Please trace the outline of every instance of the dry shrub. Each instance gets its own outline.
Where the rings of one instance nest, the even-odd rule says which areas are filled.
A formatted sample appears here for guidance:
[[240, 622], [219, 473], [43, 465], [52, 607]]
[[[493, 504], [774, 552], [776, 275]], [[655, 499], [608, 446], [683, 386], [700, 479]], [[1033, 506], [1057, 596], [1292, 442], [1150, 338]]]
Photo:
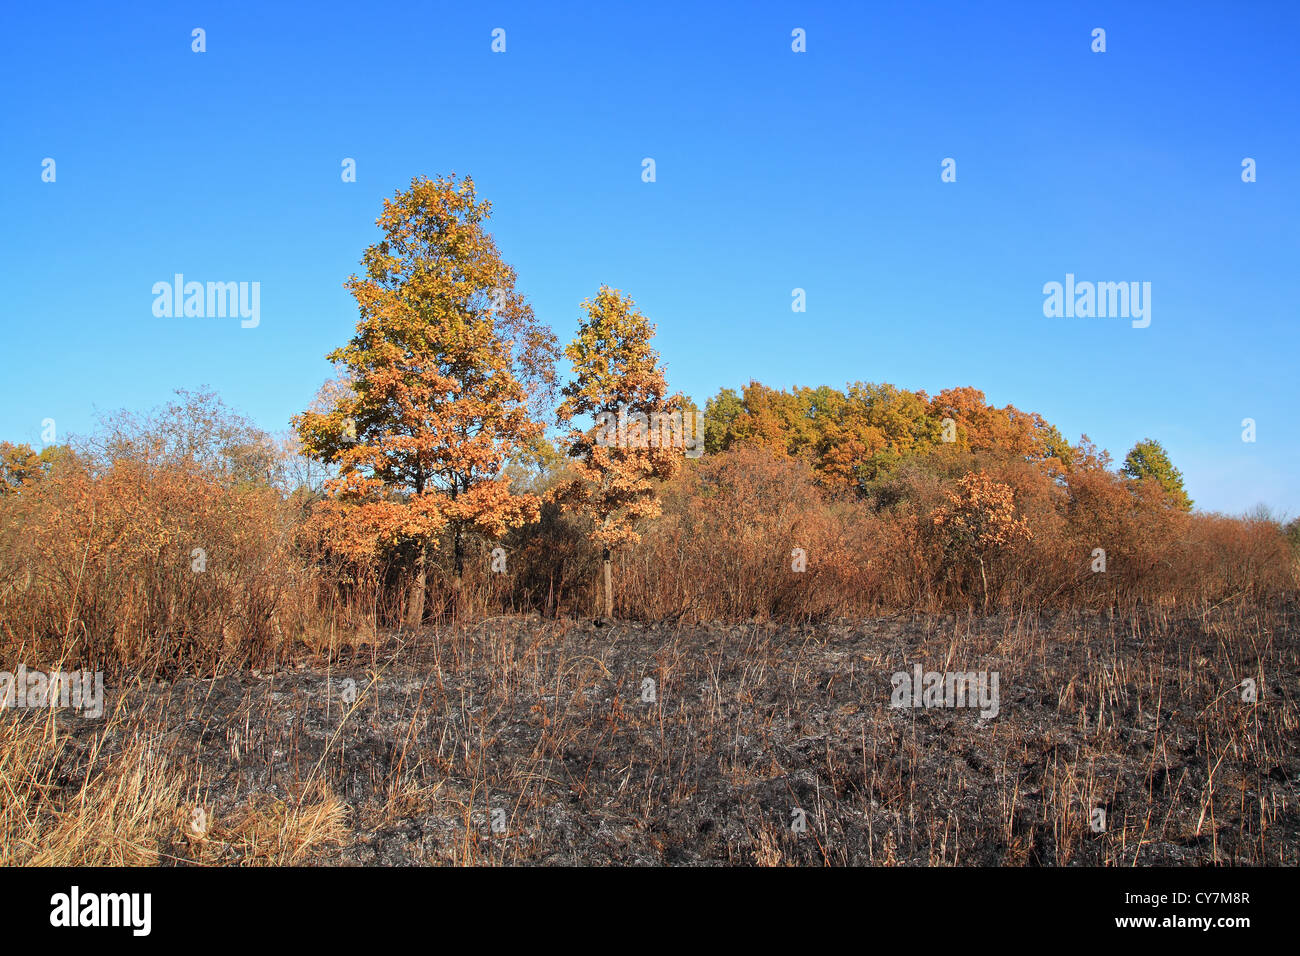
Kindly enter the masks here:
[[[1261, 599], [1296, 587], [1296, 559], [1285, 528], [1266, 516], [1243, 519], [1180, 512], [1151, 483], [1126, 480], [1093, 458], [1060, 475], [1011, 454], [942, 447], [897, 461], [859, 492], [827, 490], [808, 462], [741, 445], [692, 463], [660, 487], [662, 513], [643, 524], [641, 542], [615, 550], [616, 615], [631, 619], [792, 620], [904, 610], [942, 611], [1189, 604], [1204, 606], [1234, 598]], [[109, 445], [114, 457], [68, 455], [47, 473], [0, 497], [0, 665], [58, 660], [83, 669], [212, 673], [224, 667], [261, 666], [283, 659], [296, 642], [328, 655], [349, 644], [377, 640], [385, 627], [400, 625], [411, 595], [411, 555], [395, 547], [368, 551], [363, 561], [322, 530], [310, 493], [287, 494], [255, 476], [244, 452], [210, 452], [198, 457], [156, 453], [158, 442], [117, 437]], [[548, 504], [538, 522], [505, 534], [506, 574], [491, 572], [492, 539], [467, 540], [463, 573], [457, 575], [449, 536], [427, 562], [426, 621], [442, 623], [500, 613], [588, 614], [596, 609], [601, 554], [590, 542], [590, 520]], [[985, 537], [955, 533], [981, 512], [983, 498], [1018, 533]], [[1092, 570], [1094, 550], [1105, 550], [1106, 573]], [[794, 571], [795, 548], [806, 554], [806, 571]], [[167, 448], [190, 448], [170, 428]], [[195, 549], [203, 549], [203, 571], [195, 572]]]
[[[1201, 606], [1244, 596], [1258, 600], [1296, 588], [1296, 560], [1283, 527], [1265, 516], [1243, 519], [1184, 513], [1174, 508], [1153, 483], [1128, 481], [1104, 468], [1083, 466], [1065, 476], [1053, 476], [1021, 458], [941, 450], [903, 462], [861, 497], [832, 496], [819, 486], [807, 465], [759, 449], [742, 447], [707, 457], [664, 489], [664, 515], [648, 527], [641, 545], [618, 556], [619, 612], [627, 617], [655, 619], [677, 614], [707, 620], [802, 619], [888, 610], [965, 611], [978, 608], [1095, 607], [1190, 603]], [[791, 571], [791, 550], [799, 546], [807, 553], [807, 571]], [[1093, 572], [1093, 553], [1098, 547], [1106, 551], [1106, 573]]]
[[[1068, 556], [1072, 572], [1061, 576], [1053, 593], [1043, 594], [1042, 599], [1060, 597], [1081, 605], [1130, 607], [1142, 604], [1209, 604], [1244, 596], [1260, 600], [1296, 587], [1296, 566], [1280, 524], [1265, 517], [1235, 518], [1205, 514], [1186, 514], [1173, 507], [1152, 482], [1130, 482], [1104, 470], [1083, 470], [1070, 474], [1065, 533], [1054, 544], [1057, 555]], [[1099, 548], [1105, 551], [1106, 573], [1092, 572], [1092, 553]]]
[[[806, 465], [749, 447], [707, 458], [666, 489], [663, 516], [647, 528], [641, 546], [616, 556], [620, 613], [630, 617], [657, 618], [678, 614], [694, 618], [739, 620], [806, 617], [833, 612], [853, 603], [853, 595], [873, 556], [856, 524], [864, 515], [828, 498]], [[796, 547], [806, 555], [806, 571], [793, 571]]]
[[1014, 492], [1009, 485], [995, 480], [983, 470], [964, 474], [947, 494], [947, 501], [931, 514], [931, 526], [943, 551], [946, 571], [961, 571], [974, 560], [978, 566], [984, 608], [988, 605], [989, 593], [986, 557], [991, 563], [995, 557], [1014, 552], [1019, 546], [1033, 538], [1026, 518], [1017, 512]]
[[74, 459], [47, 477], [0, 501], [0, 608], [8, 652], [30, 665], [34, 659], [62, 659], [74, 667], [113, 672], [121, 668], [210, 671], [220, 662], [262, 664], [275, 658], [311, 615], [305, 579], [290, 543], [296, 508], [267, 485], [226, 487], [197, 468], [177, 463], [154, 465], [120, 458], [98, 474]]
[[1177, 600], [1196, 603], [1219, 602], [1242, 596], [1259, 602], [1296, 586], [1295, 557], [1278, 522], [1265, 517], [1231, 518], [1218, 515], [1184, 515], [1179, 525], [1180, 534], [1169, 546], [1168, 566], [1171, 572], [1168, 579], [1177, 587], [1174, 596]]
[[401, 619], [402, 601], [394, 585], [397, 568], [382, 556], [356, 552], [346, 553], [334, 547], [330, 535], [324, 532], [333, 524], [319, 521], [323, 502], [303, 500], [300, 519], [294, 530], [294, 551], [302, 557], [309, 610], [304, 617], [309, 623], [304, 627], [303, 640], [316, 650], [334, 649], [342, 644], [375, 637], [382, 625], [397, 622]]

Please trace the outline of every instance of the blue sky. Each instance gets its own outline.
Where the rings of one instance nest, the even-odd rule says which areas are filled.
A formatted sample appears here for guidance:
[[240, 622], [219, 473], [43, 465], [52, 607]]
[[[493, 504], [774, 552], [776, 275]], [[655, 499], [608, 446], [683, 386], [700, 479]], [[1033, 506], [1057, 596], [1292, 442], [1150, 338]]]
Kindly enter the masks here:
[[[283, 430], [330, 373], [324, 354], [351, 336], [357, 311], [342, 285], [376, 232], [381, 201], [419, 174], [468, 173], [495, 207], [491, 228], [538, 315], [566, 342], [576, 328], [579, 302], [605, 282], [630, 293], [655, 324], [670, 383], [699, 400], [754, 379], [775, 387], [879, 380], [926, 391], [974, 384], [994, 402], [1041, 412], [1074, 441], [1083, 431], [1118, 458], [1145, 435], [1164, 442], [1199, 507], [1237, 513], [1259, 504], [1300, 515], [1300, 435], [1296, 429], [1298, 136], [1300, 3], [1149, 3], [655, 3], [641, 4], [100, 4], [15, 5], [0, 36], [0, 206], [5, 370], [0, 379], [0, 438], [39, 444], [42, 419], [55, 418], [60, 435], [88, 430], [97, 412], [154, 407], [178, 387], [210, 386], [268, 430]], [[194, 280], [261, 282], [261, 325], [244, 330], [237, 319], [155, 318], [151, 286], [180, 272]], [[1151, 326], [1135, 330], [1125, 318], [1045, 318], [1043, 283], [1078, 280], [1151, 282]], [[1258, 182], [1241, 182], [1242, 158], [1256, 159]], [[956, 159], [957, 182], [940, 182], [943, 158]], [[657, 182], [641, 182], [642, 158], [656, 159]], [[793, 288], [806, 289], [807, 313], [791, 312]], [[793, 28], [807, 31], [807, 53], [791, 52]], [[357, 160], [357, 182], [341, 182], [343, 158]], [[191, 52], [193, 27], [206, 30], [206, 53]], [[495, 27], [506, 29], [506, 53], [490, 51]], [[1257, 442], [1240, 440], [1245, 417], [1257, 421]], [[41, 182], [43, 158], [56, 160], [56, 182]], [[1106, 29], [1106, 53], [1091, 52], [1095, 27]]]

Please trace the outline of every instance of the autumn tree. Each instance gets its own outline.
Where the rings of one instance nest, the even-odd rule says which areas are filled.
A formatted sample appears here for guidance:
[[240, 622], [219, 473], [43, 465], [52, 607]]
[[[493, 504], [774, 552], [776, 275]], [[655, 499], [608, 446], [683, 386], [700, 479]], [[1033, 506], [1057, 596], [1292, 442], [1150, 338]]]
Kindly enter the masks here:
[[715, 397], [707, 399], [705, 409], [705, 450], [707, 454], [714, 454], [727, 450], [732, 443], [733, 425], [736, 418], [744, 413], [744, 405], [740, 396], [732, 388], [722, 388]]
[[983, 391], [970, 387], [944, 389], [929, 402], [931, 414], [942, 423], [944, 419], [951, 419], [954, 444], [971, 451], [993, 451], [1011, 455], [1034, 463], [1045, 473], [1054, 477], [1061, 476], [1069, 466], [1072, 452], [1070, 447], [1057, 428], [1037, 413], [1025, 412], [1009, 404], [1001, 408], [987, 404]]
[[[584, 313], [576, 337], [564, 350], [572, 370], [572, 379], [563, 389], [557, 416], [562, 426], [581, 416], [593, 416], [595, 424], [584, 431], [572, 427], [567, 440], [574, 475], [552, 491], [555, 499], [592, 519], [591, 541], [601, 547], [605, 617], [613, 617], [612, 549], [640, 541], [637, 524], [661, 512], [656, 482], [670, 478], [680, 465], [684, 452], [655, 425], [683, 408], [681, 395], [668, 396], [665, 374], [650, 343], [655, 330], [629, 296], [603, 285], [595, 297], [582, 302]], [[683, 423], [684, 432], [694, 433], [689, 423]]]
[[1181, 472], [1173, 466], [1166, 451], [1158, 441], [1146, 438], [1131, 449], [1126, 457], [1121, 470], [1126, 477], [1134, 481], [1151, 480], [1160, 487], [1172, 507], [1185, 512], [1190, 511], [1193, 503], [1185, 491]]
[[848, 387], [838, 411], [823, 427], [818, 466], [825, 476], [825, 483], [860, 492], [891, 469], [904, 457], [930, 447], [940, 440], [940, 424], [929, 417], [924, 394], [902, 389], [892, 385], [857, 382]]
[[1071, 448], [1056, 429], [1039, 414], [1023, 412], [1011, 405], [999, 409], [987, 404], [983, 392], [970, 387], [947, 389], [931, 400], [924, 391], [912, 391], [885, 383], [851, 382], [844, 391], [825, 386], [781, 391], [751, 380], [741, 394], [726, 388], [708, 401], [706, 419], [706, 449], [715, 452], [745, 445], [764, 448], [774, 455], [802, 460], [813, 468], [820, 484], [833, 490], [869, 496], [907, 458], [925, 458], [936, 449], [946, 450], [945, 459], [969, 457], [972, 452], [1028, 461], [1056, 480], [1063, 481], [1070, 462]]
[[23, 486], [32, 484], [49, 474], [54, 467], [70, 453], [67, 447], [60, 445], [47, 445], [39, 453], [26, 443], [14, 445], [6, 441], [0, 443], [0, 497], [18, 492]]
[[719, 416], [718, 426], [725, 422], [725, 433], [719, 434], [715, 426], [715, 444], [722, 449], [739, 446], [760, 447], [783, 459], [798, 450], [798, 436], [792, 426], [795, 404], [786, 393], [752, 381], [743, 390], [738, 409], [734, 407], [734, 393], [724, 389], [713, 402], [715, 408], [711, 410], [706, 403], [706, 438], [710, 413]]
[[967, 474], [958, 480], [956, 489], [947, 493], [948, 502], [932, 513], [932, 523], [944, 540], [946, 554], [964, 559], [975, 558], [981, 575], [984, 606], [988, 604], [988, 586], [985, 565], [989, 553], [1032, 537], [1026, 518], [1017, 516], [1012, 488], [981, 471]]
[[411, 555], [412, 598], [407, 607], [407, 623], [415, 627], [423, 618], [427, 554], [448, 534], [458, 582], [468, 535], [498, 538], [511, 528], [537, 519], [540, 502], [535, 495], [513, 493], [503, 464], [544, 434], [540, 413], [554, 397], [555, 339], [516, 290], [516, 272], [502, 260], [493, 238], [485, 229], [491, 204], [477, 199], [471, 178], [414, 178], [409, 189], [386, 201], [377, 224], [385, 236], [363, 254], [364, 274], [345, 283], [361, 314], [352, 341], [328, 355], [341, 371], [314, 407], [293, 419], [305, 450], [339, 468], [321, 512], [324, 529], [355, 555], [395, 546]]

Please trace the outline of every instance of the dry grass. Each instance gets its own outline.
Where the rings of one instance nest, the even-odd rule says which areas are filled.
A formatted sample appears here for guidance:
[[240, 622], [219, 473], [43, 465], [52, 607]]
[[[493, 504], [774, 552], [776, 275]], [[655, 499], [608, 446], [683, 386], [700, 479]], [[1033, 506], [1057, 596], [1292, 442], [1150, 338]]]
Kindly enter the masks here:
[[132, 730], [123, 742], [123, 718], [111, 717], [103, 729], [87, 737], [74, 737], [51, 710], [37, 715], [4, 715], [0, 720], [0, 821], [0, 865], [57, 866], [146, 866], [166, 862], [191, 862], [200, 864], [285, 865], [299, 864], [324, 845], [342, 842], [347, 834], [348, 806], [321, 786], [314, 788], [311, 798], [288, 802], [254, 794], [234, 813], [209, 828], [196, 826], [196, 810], [207, 810], [187, 796], [198, 788], [181, 768], [182, 755], [164, 752], [163, 732]]
[[313, 853], [325, 846], [343, 844], [348, 840], [350, 808], [335, 795], [323, 791], [309, 802], [283, 800], [255, 795], [228, 818], [214, 824], [200, 837], [194, 833], [192, 812], [186, 823], [190, 851], [184, 859], [206, 865], [286, 866], [306, 863]]
[[0, 786], [6, 798], [0, 805], [0, 865], [73, 866], [133, 866], [157, 864], [170, 836], [184, 786], [169, 760], [146, 740], [136, 736], [115, 752], [107, 752], [103, 735], [92, 739], [85, 760], [77, 760], [68, 748], [70, 740], [51, 712], [27, 720], [6, 714], [0, 721]]
[[[387, 640], [344, 657], [269, 674], [137, 683], [120, 691], [131, 715], [112, 727], [70, 721], [53, 748], [46, 720], [5, 718], [5, 732], [25, 735], [2, 753], [10, 861], [124, 860], [227, 865], [316, 863], [373, 864], [1105, 865], [1299, 864], [1300, 846], [1300, 645], [1294, 640], [1299, 609], [1239, 602], [1198, 612], [962, 617], [929, 615], [808, 625], [594, 627], [513, 617]], [[919, 663], [927, 669], [999, 672], [1002, 712], [991, 722], [966, 709], [892, 709], [889, 675]], [[146, 738], [166, 761], [140, 765]], [[1254, 678], [1260, 697], [1243, 701], [1240, 683]], [[339, 699], [345, 676], [357, 684], [356, 700]], [[202, 806], [209, 826], [197, 835], [190, 824]], [[791, 830], [793, 809], [802, 809], [807, 830]], [[1098, 808], [1107, 814], [1103, 832], [1089, 826]], [[655, 680], [655, 700], [642, 695], [646, 678]]]

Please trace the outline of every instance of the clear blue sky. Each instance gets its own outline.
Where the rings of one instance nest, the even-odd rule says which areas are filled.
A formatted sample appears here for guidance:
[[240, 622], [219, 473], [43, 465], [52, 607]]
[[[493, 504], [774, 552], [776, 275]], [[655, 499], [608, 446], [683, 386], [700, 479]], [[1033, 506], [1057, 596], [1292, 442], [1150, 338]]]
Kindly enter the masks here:
[[[0, 39], [0, 207], [5, 361], [0, 379], [0, 438], [39, 444], [42, 418], [55, 418], [61, 435], [90, 428], [96, 411], [156, 406], [176, 388], [207, 384], [265, 428], [283, 430], [330, 372], [324, 354], [351, 336], [357, 311], [341, 285], [374, 239], [381, 201], [418, 174], [469, 173], [495, 209], [491, 229], [539, 315], [567, 342], [583, 299], [605, 282], [631, 293], [656, 325], [671, 384], [699, 400], [752, 379], [777, 387], [879, 380], [929, 391], [974, 384], [994, 402], [1041, 412], [1073, 440], [1084, 431], [1118, 458], [1147, 434], [1165, 443], [1199, 507], [1238, 513], [1262, 502], [1290, 515], [1300, 514], [1300, 430], [1296, 426], [1300, 163], [1300, 3], [645, 3], [254, 3], [10, 4]], [[179, 272], [194, 280], [261, 282], [261, 326], [242, 330], [237, 319], [155, 319], [151, 286]], [[1152, 325], [1134, 330], [1124, 318], [1044, 318], [1042, 286], [1069, 273], [1082, 280], [1151, 282]], [[807, 313], [791, 313], [792, 288], [807, 289]], [[657, 160], [657, 183], [641, 182], [642, 157]], [[357, 159], [357, 183], [341, 182], [342, 158]], [[939, 181], [944, 157], [957, 160], [957, 183]], [[807, 54], [790, 51], [793, 28], [807, 30]], [[1258, 182], [1241, 182], [1242, 158], [1257, 160]], [[206, 29], [207, 53], [191, 53], [192, 28]], [[1240, 441], [1244, 417], [1257, 420], [1257, 443]], [[1091, 52], [1093, 27], [1106, 29], [1106, 53]], [[494, 27], [506, 29], [506, 53], [490, 51]], [[43, 158], [56, 159], [56, 182], [41, 182]]]

